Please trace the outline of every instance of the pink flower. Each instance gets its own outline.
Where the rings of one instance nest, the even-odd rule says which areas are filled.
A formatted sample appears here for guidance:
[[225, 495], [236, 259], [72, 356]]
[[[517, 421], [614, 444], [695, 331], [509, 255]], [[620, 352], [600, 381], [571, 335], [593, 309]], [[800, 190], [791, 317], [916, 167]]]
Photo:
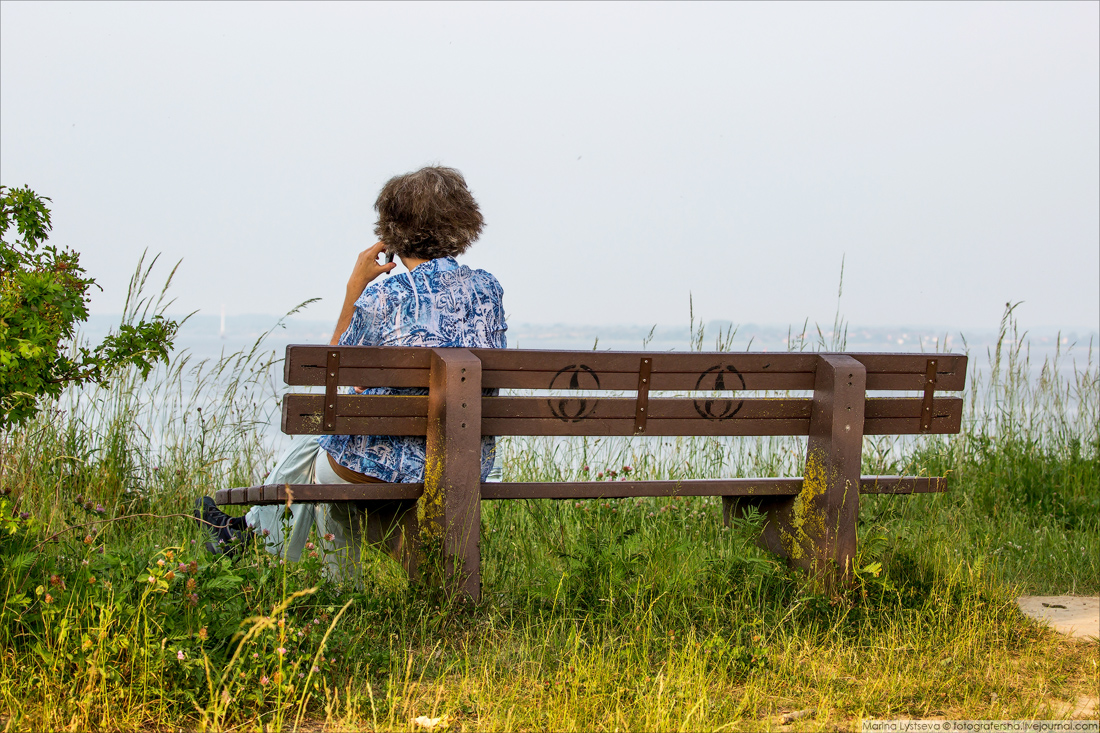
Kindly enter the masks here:
[[266, 676], [262, 676], [260, 680], [260, 684], [265, 686], [270, 682], [269, 678], [265, 675]]
[[178, 651], [176, 656], [178, 660], [182, 661], [185, 659], [185, 655], [184, 651], [180, 650], [181, 651]]
[[323, 536], [325, 540], [330, 542], [334, 540], [335, 539], [335, 535], [331, 533], [327, 533]]
[[312, 550], [316, 547], [315, 546], [313, 542], [308, 542], [306, 546], [307, 549]]
[[280, 647], [276, 650], [279, 655], [285, 655], [287, 650], [282, 647]]
[[311, 669], [311, 673], [316, 673], [320, 671], [318, 666], [317, 665], [313, 665]]

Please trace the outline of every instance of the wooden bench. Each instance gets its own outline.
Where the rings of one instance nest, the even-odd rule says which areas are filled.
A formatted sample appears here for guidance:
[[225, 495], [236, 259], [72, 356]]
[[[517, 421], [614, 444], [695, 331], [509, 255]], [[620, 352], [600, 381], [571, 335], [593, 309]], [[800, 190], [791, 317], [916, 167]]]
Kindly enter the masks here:
[[[324, 386], [325, 394], [286, 394], [282, 402], [282, 430], [288, 434], [325, 434], [426, 436], [428, 461], [424, 483], [269, 485], [219, 490], [218, 504], [267, 504], [304, 502], [405, 500], [397, 518], [404, 537], [404, 563], [414, 577], [428, 558], [441, 558], [447, 588], [480, 597], [480, 501], [507, 499], [587, 499], [620, 497], [723, 496], [725, 521], [749, 504], [759, 507], [768, 517], [760, 544], [830, 583], [845, 582], [852, 572], [860, 494], [903, 494], [945, 491], [944, 477], [860, 476], [864, 435], [947, 434], [961, 430], [962, 397], [936, 395], [964, 389], [967, 358], [959, 354], [797, 353], [677, 353], [308, 346], [288, 346], [284, 368], [286, 384]], [[481, 436], [633, 436], [809, 436], [804, 476], [662, 481], [483, 483], [479, 480]], [[339, 395], [338, 387], [428, 387], [427, 396]], [[551, 390], [541, 396], [482, 396], [486, 390]], [[746, 396], [745, 392], [810, 392], [808, 396]], [[689, 397], [649, 397], [652, 391], [690, 392]], [[629, 392], [633, 396], [607, 397], [606, 391]], [[894, 392], [894, 396], [868, 396], [868, 392]]]

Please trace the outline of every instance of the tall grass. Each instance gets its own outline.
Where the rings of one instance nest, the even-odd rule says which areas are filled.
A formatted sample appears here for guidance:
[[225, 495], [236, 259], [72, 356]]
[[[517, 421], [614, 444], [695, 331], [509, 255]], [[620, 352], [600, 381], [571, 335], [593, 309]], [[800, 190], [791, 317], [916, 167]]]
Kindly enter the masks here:
[[[1059, 705], [1097, 688], [1096, 643], [1073, 643], [1023, 620], [1012, 599], [1023, 592], [1100, 592], [1098, 373], [1091, 352], [1071, 373], [1050, 362], [1032, 379], [1026, 343], [1010, 308], [986, 371], [972, 374], [962, 435], [865, 444], [866, 471], [949, 474], [952, 491], [933, 496], [863, 498], [857, 584], [841, 598], [824, 598], [753, 543], [761, 518], [751, 516], [722, 528], [720, 502], [704, 498], [486, 502], [483, 512], [484, 601], [475, 607], [407, 583], [392, 559], [368, 551], [363, 582], [345, 587], [324, 579], [322, 538], [297, 565], [257, 552], [234, 562], [205, 555], [202, 530], [186, 517], [195, 495], [260, 480], [273, 458], [258, 427], [268, 424], [277, 389], [270, 377], [275, 358], [259, 340], [247, 351], [200, 363], [181, 355], [147, 382], [126, 373], [109, 388], [65, 396], [28, 427], [1, 435], [0, 500], [0, 723], [7, 729], [267, 728], [406, 729], [420, 715], [456, 729], [778, 729], [782, 712], [811, 710], [786, 729], [852, 728], [863, 717], [1058, 718]], [[805, 443], [792, 439], [723, 439], [501, 440], [505, 480], [594, 480], [800, 474]], [[838, 315], [831, 331], [808, 343], [805, 325], [791, 348], [842, 350], [845, 325]], [[150, 268], [142, 267], [133, 284], [129, 316], [165, 308], [164, 296], [141, 297]], [[718, 350], [732, 349], [736, 330], [717, 335]], [[693, 315], [692, 345], [709, 346]]]

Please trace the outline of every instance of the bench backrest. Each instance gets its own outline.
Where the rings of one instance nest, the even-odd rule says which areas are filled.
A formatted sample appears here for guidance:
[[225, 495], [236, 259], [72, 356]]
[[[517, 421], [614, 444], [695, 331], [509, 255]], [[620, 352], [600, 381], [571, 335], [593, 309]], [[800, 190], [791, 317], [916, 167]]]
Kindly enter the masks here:
[[[467, 376], [481, 389], [550, 391], [540, 396], [484, 396], [481, 401], [481, 435], [580, 436], [752, 436], [809, 434], [813, 399], [802, 396], [748, 396], [744, 393], [813, 392], [821, 353], [677, 353], [469, 349], [481, 365]], [[287, 394], [283, 402], [283, 431], [289, 434], [426, 435], [429, 397], [425, 395], [338, 395], [339, 386], [429, 388], [433, 349], [409, 347], [288, 346], [283, 375], [288, 385], [326, 386], [326, 394]], [[959, 354], [850, 353], [866, 370], [866, 392], [910, 392], [919, 395], [865, 396], [863, 435], [944, 434], [960, 431], [963, 399], [936, 393], [960, 391], [964, 388], [967, 357]], [[691, 392], [687, 397], [649, 397], [652, 392]], [[607, 391], [635, 393], [628, 397], [604, 397]]]

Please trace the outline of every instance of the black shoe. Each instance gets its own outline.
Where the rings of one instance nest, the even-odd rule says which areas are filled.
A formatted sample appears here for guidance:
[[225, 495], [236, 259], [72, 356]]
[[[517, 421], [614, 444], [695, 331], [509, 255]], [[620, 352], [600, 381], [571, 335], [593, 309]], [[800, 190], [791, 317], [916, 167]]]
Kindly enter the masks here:
[[193, 514], [211, 533], [214, 541], [206, 543], [206, 548], [215, 555], [226, 553], [235, 555], [242, 551], [246, 543], [252, 539], [253, 533], [247, 530], [243, 517], [231, 517], [219, 509], [213, 499], [206, 495], [196, 500], [195, 507]]

